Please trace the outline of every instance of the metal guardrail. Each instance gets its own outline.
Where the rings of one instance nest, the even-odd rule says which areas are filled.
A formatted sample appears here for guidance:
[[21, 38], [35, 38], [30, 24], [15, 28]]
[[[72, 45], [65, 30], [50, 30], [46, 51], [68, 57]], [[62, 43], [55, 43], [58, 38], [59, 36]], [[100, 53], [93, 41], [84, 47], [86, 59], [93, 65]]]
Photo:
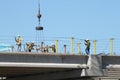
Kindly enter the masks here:
[[[84, 39], [80, 39], [72, 37], [70, 38], [60, 37], [56, 38], [58, 37], [54, 38], [47, 38], [42, 41], [46, 44], [43, 45], [45, 49], [46, 46], [50, 46], [48, 47], [52, 46], [53, 43], [55, 45], [56, 53], [60, 53], [71, 54], [85, 54], [85, 50]], [[120, 46], [118, 45], [120, 42], [120, 40], [115, 41], [115, 39], [113, 38], [111, 38], [107, 40], [106, 39], [102, 40], [90, 40], [91, 44], [90, 53], [96, 55], [100, 53], [104, 53], [108, 54], [113, 55], [116, 53], [119, 53]], [[14, 52], [18, 50], [16, 49], [17, 47], [14, 40], [12, 39], [5, 38], [3, 37], [4, 38], [0, 40], [0, 43], [4, 43], [12, 45], [11, 46], [11, 52], [12, 50]], [[22, 44], [22, 50], [21, 50], [22, 52], [26, 51], [26, 47], [25, 43], [28, 42], [33, 41], [33, 39], [31, 38], [26, 39], [28, 40], [23, 40]], [[38, 44], [38, 41], [34, 40], [35, 41], [37, 46], [41, 45], [42, 44]], [[49, 51], [49, 52], [53, 52], [50, 48]], [[36, 50], [37, 49], [32, 50], [35, 52]], [[24, 35], [23, 39], [26, 37]]]

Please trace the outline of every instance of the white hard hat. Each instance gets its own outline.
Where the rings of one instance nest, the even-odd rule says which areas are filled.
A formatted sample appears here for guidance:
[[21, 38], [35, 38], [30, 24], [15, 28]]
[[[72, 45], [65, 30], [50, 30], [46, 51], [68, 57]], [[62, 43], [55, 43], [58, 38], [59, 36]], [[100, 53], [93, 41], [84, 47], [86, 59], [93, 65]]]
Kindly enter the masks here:
[[32, 41], [32, 43], [35, 43], [35, 41]]
[[90, 40], [88, 38], [85, 40]]
[[21, 35], [16, 35], [19, 37]]
[[51, 45], [54, 45], [54, 43], [51, 43]]

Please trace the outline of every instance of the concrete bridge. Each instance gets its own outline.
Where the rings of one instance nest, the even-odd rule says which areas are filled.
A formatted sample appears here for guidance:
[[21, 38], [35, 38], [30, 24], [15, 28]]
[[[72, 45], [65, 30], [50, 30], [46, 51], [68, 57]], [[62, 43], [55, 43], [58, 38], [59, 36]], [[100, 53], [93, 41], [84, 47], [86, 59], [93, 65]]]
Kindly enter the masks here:
[[120, 56], [115, 56], [97, 55], [88, 55], [90, 56], [84, 55], [78, 55], [64, 54], [46, 53], [39, 53], [17, 52], [11, 52], [13, 53], [7, 52], [1, 52], [0, 55], [0, 73], [1, 79], [12, 80], [50, 80], [120, 80], [120, 60]]

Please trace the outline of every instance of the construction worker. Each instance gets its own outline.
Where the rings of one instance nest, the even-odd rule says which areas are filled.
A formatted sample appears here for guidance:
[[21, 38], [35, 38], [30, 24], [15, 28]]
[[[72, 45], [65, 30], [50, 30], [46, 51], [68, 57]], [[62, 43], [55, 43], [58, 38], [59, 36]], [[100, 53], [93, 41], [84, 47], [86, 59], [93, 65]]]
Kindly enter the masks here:
[[26, 43], [27, 47], [27, 51], [30, 52], [31, 52], [32, 48], [33, 50], [35, 45], [33, 40], [32, 42], [28, 43]]
[[85, 51], [88, 56], [90, 53], [90, 41], [91, 40], [87, 39], [83, 41], [85, 41], [86, 48]]
[[49, 47], [47, 44], [44, 48], [44, 52], [47, 53], [49, 52], [49, 49], [48, 51]]
[[56, 53], [56, 49], [54, 44], [53, 43], [51, 47], [50, 45], [50, 47], [54, 53]]
[[16, 44], [18, 47], [17, 46], [17, 51], [21, 52], [19, 51], [21, 51], [22, 39], [20, 35], [16, 36], [18, 37], [15, 37]]

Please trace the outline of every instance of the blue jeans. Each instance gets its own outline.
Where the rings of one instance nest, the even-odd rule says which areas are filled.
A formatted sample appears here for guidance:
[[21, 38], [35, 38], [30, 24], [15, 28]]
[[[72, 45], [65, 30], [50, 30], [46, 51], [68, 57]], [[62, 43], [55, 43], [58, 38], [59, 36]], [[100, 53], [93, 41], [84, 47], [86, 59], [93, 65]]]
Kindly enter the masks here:
[[88, 56], [90, 53], [90, 48], [88, 47], [86, 47], [85, 51]]

